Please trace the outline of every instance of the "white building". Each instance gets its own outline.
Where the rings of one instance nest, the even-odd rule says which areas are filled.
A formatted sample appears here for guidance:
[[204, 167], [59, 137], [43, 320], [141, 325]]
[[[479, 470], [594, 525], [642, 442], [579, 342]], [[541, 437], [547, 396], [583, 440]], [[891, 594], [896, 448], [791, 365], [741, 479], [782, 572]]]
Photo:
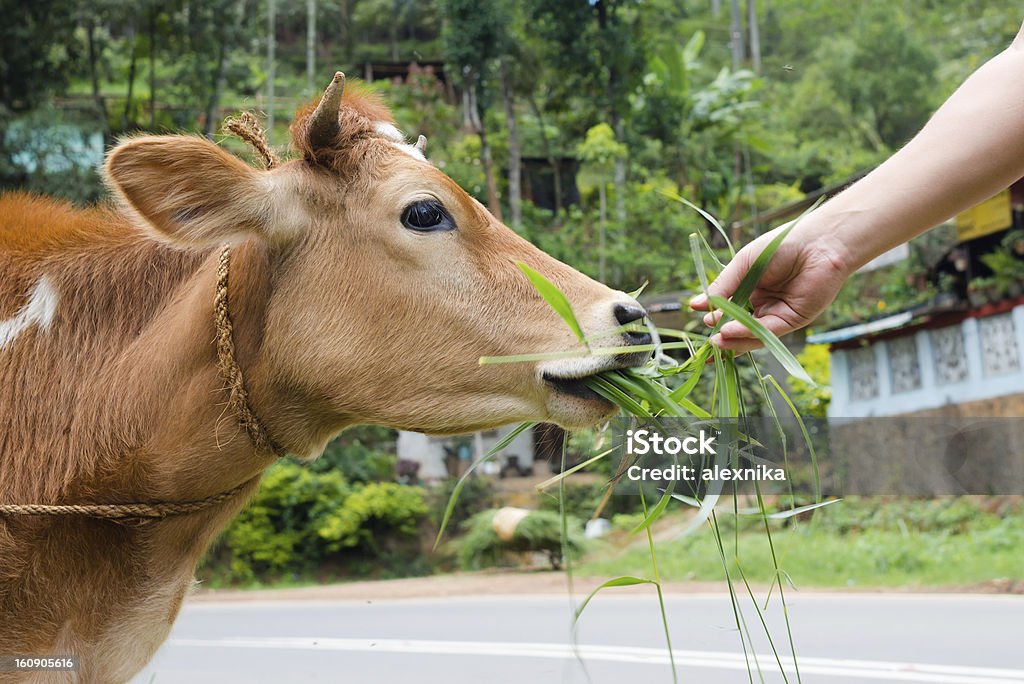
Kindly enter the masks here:
[[[461, 436], [431, 436], [416, 432], [398, 431], [397, 454], [399, 459], [413, 461], [420, 464], [419, 477], [426, 482], [460, 474], [473, 461], [479, 459], [509, 434], [516, 426], [508, 426], [497, 429]], [[484, 466], [484, 472], [496, 475], [504, 469], [508, 472], [523, 474], [531, 472], [534, 464], [534, 430], [526, 430], [517, 436], [493, 462], [491, 467]], [[449, 465], [457, 464], [457, 473], [448, 473]]]

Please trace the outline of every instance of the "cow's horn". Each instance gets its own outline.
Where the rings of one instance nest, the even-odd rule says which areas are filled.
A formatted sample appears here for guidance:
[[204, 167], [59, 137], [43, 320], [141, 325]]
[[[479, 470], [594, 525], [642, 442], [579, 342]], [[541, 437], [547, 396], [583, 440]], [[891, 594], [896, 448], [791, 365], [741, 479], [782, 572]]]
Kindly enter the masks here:
[[427, 146], [427, 139], [424, 135], [419, 135], [415, 146], [420, 152], [425, 153]]
[[335, 73], [331, 82], [327, 87], [320, 102], [310, 117], [307, 126], [307, 132], [309, 143], [313, 149], [329, 146], [335, 139], [340, 131], [338, 114], [345, 84], [345, 75], [340, 71]]

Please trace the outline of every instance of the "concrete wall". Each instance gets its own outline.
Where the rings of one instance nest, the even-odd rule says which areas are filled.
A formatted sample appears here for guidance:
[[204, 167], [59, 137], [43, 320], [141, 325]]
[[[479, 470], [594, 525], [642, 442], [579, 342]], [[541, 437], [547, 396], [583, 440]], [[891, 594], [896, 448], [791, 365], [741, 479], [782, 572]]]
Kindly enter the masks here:
[[1024, 393], [1024, 306], [1018, 306], [1008, 313], [982, 318], [969, 318], [953, 326], [913, 332], [905, 337], [879, 341], [860, 349], [834, 350], [831, 355], [832, 398], [829, 410], [830, 418], [885, 416], [900, 415], [935, 409], [955, 404], [974, 404], [972, 410], [981, 410], [984, 406], [998, 412], [985, 415], [1006, 415], [1001, 398]]

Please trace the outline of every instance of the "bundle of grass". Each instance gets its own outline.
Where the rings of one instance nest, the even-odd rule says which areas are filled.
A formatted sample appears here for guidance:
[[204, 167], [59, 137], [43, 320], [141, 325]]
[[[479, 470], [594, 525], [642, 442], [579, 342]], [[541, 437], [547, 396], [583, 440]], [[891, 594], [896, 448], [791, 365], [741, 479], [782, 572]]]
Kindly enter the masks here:
[[[752, 354], [741, 359], [709, 342], [726, 322], [736, 319], [747, 327], [790, 375], [813, 385], [813, 381], [783, 343], [751, 315], [749, 298], [776, 251], [800, 218], [779, 232], [752, 265], [730, 299], [709, 295], [709, 304], [723, 314], [707, 335], [647, 326], [655, 342], [646, 346], [595, 348], [585, 336], [566, 295], [539, 273], [522, 263], [519, 268], [579, 340], [579, 349], [551, 354], [527, 354], [479, 359], [481, 364], [532, 362], [592, 354], [615, 355], [647, 349], [653, 353], [650, 361], [642, 367], [604, 372], [585, 381], [589, 388], [620, 408], [625, 416], [653, 422], [666, 418], [686, 418], [732, 425], [729, 451], [722, 449], [724, 459], [738, 459], [742, 442], [756, 443], [738, 428], [748, 416], [748, 399], [742, 395], [737, 363], [750, 363], [779, 432], [783, 431], [768, 395], [773, 392], [781, 396], [799, 426], [809, 451], [817, 482], [817, 464], [810, 438], [798, 411], [776, 379], [760, 371]], [[644, 516], [631, 535], [646, 534], [651, 560], [650, 577], [617, 577], [602, 584], [582, 601], [576, 613], [577, 620], [590, 600], [602, 589], [642, 584], [653, 585], [657, 593], [674, 682], [677, 678], [651, 526], [673, 501], [697, 508], [686, 529], [690, 534], [707, 525], [715, 536], [744, 653], [750, 657], [754, 643], [740, 604], [741, 597], [730, 573], [730, 565], [738, 568], [739, 578], [755, 609], [783, 679], [788, 682], [787, 673], [756, 598], [739, 562], [738, 537], [733, 557], [729, 557], [718, 522], [719, 514], [752, 515], [739, 509], [736, 489], [730, 499], [724, 499], [722, 482], [696, 495], [687, 497], [668, 486], [650, 509], [639, 488]], [[780, 597], [797, 683], [800, 679], [786, 605], [784, 584], [790, 580], [779, 566], [771, 541], [770, 519], [788, 518], [832, 502], [817, 502], [799, 507], [791, 493], [789, 509], [769, 512], [759, 486], [755, 481], [757, 508], [753, 514], [760, 518], [772, 552], [775, 581], [770, 590]], [[564, 448], [562, 473], [539, 486], [543, 489], [558, 485], [562, 504], [561, 527], [563, 550], [569, 546], [569, 526], [564, 509], [565, 480], [575, 472], [611, 455], [612, 449], [599, 454], [570, 469], [565, 468]], [[704, 292], [708, 293], [707, 258], [720, 270], [724, 267], [705, 239], [694, 233], [689, 237], [696, 271]], [[710, 371], [713, 393], [709, 406], [698, 405], [691, 397], [700, 380]], [[500, 453], [519, 434], [535, 424], [522, 424], [465, 473], [463, 482], [478, 464]], [[725, 231], [712, 217], [681, 197], [673, 197], [708, 219], [724, 237], [731, 256], [736, 255]], [[606, 488], [606, 500], [630, 463], [624, 457]], [[685, 361], [678, 362], [663, 352], [672, 349], [684, 349], [690, 353]], [[752, 682], [754, 669], [764, 678], [756, 656], [747, 663]], [[448, 508], [451, 512], [462, 483], [456, 485]], [[441, 539], [448, 517], [447, 513], [437, 536]], [[716, 507], [723, 501], [732, 501], [725, 510]], [[628, 331], [629, 325], [611, 332]]]

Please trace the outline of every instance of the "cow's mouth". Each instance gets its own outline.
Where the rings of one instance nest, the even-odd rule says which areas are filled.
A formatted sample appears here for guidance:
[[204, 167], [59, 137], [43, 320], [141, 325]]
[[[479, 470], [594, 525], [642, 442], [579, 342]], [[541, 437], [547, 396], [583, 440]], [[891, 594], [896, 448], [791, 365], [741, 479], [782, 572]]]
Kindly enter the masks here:
[[594, 379], [598, 374], [594, 374], [578, 377], [559, 377], [550, 373], [544, 373], [542, 376], [545, 382], [559, 392], [571, 396], [581, 399], [591, 401], [598, 401], [607, 402], [604, 398], [588, 386], [588, 380]]

